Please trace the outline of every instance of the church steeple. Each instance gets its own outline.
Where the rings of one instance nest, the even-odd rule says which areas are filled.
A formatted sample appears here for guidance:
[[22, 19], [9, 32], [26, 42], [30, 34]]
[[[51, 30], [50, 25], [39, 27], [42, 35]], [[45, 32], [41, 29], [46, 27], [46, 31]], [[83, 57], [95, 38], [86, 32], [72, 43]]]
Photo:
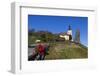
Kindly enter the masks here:
[[72, 30], [70, 25], [69, 24], [68, 30]]
[[69, 40], [73, 41], [72, 40], [72, 29], [70, 25], [68, 27], [67, 35], [69, 36]]

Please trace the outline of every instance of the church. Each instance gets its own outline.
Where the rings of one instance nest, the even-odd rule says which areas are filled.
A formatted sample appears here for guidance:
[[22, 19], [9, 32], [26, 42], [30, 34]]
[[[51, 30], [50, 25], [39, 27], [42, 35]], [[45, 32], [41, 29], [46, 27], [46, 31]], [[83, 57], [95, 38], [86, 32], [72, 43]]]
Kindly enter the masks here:
[[65, 35], [61, 35], [58, 37], [63, 38], [67, 41], [67, 40], [72, 41], [73, 41], [72, 34], [72, 30], [70, 25], [69, 25], [67, 33]]

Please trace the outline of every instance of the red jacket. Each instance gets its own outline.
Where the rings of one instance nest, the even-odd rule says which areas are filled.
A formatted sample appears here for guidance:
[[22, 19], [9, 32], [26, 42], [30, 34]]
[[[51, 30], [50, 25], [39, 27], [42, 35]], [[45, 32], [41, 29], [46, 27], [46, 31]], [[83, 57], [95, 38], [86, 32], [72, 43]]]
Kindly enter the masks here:
[[45, 52], [45, 47], [43, 45], [39, 44], [37, 47], [38, 51], [40, 54], [44, 54]]

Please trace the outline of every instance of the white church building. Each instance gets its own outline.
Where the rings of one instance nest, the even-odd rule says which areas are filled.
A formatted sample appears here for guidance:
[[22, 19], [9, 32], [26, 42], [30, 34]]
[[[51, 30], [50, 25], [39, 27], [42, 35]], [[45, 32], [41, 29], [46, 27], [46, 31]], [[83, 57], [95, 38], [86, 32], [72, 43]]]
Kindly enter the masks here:
[[59, 37], [63, 38], [67, 41], [68, 40], [73, 41], [72, 34], [72, 30], [70, 24], [67, 32], [65, 35], [60, 35]]

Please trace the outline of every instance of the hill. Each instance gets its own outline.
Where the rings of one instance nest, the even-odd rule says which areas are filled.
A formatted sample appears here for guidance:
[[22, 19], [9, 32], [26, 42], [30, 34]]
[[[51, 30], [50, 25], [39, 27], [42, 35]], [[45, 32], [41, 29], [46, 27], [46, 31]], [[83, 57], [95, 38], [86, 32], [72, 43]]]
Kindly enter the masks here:
[[60, 42], [58, 43], [54, 43], [50, 44], [52, 45], [49, 49], [48, 53], [50, 54], [48, 55], [46, 55], [45, 59], [47, 60], [51, 59], [49, 60], [54, 59], [71, 59], [84, 58], [88, 58], [88, 51], [87, 47], [83, 46], [82, 44], [70, 43], [66, 42], [68, 43], [64, 42]]
[[[81, 44], [77, 44], [80, 42], [76, 43], [78, 42], [74, 43], [76, 42], [69, 42], [67, 39], [67, 42], [64, 38], [60, 38], [59, 36], [60, 34], [65, 35], [66, 33], [67, 32], [63, 32], [55, 34], [51, 32], [47, 31], [37, 31], [31, 30], [33, 31], [29, 31], [28, 36], [28, 56], [29, 60], [34, 60], [35, 58], [36, 57], [32, 58], [33, 57], [29, 55], [32, 55], [35, 50], [32, 50], [35, 48], [36, 42], [34, 42], [38, 39], [41, 40], [42, 44], [49, 44], [50, 48], [49, 46], [48, 54], [45, 56], [45, 60], [49, 60], [62, 59], [75, 59], [79, 58], [77, 59], [82, 58], [88, 58], [88, 48]], [[76, 39], [77, 41], [77, 38]], [[33, 46], [35, 47], [32, 47]]]

